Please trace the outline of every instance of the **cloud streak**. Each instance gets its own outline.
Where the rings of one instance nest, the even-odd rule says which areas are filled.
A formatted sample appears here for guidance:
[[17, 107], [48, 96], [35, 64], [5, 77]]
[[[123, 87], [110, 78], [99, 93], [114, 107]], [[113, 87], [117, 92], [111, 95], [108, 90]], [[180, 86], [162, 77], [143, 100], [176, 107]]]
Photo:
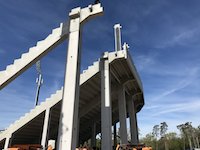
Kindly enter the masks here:
[[164, 48], [171, 47], [176, 45], [180, 45], [184, 46], [185, 45], [189, 45], [195, 42], [200, 39], [199, 37], [200, 35], [200, 28], [198, 24], [196, 28], [194, 28], [192, 27], [188, 29], [184, 29], [183, 31], [180, 31], [174, 35], [164, 42], [157, 46], [157, 48]]
[[191, 113], [195, 111], [199, 110], [200, 106], [200, 98], [195, 99], [197, 100], [191, 100], [191, 99], [187, 102], [176, 103], [165, 105], [160, 105], [159, 108], [160, 111], [159, 111], [155, 114], [152, 116], [159, 116], [164, 114], [175, 113], [180, 113], [182, 112], [187, 113]]

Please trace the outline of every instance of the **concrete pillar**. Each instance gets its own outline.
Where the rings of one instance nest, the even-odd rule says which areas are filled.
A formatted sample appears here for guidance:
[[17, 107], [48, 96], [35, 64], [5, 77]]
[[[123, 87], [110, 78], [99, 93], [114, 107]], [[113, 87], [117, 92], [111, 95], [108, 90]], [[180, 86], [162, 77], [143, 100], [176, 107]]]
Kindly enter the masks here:
[[79, 93], [80, 71], [80, 67], [81, 57], [80, 52], [81, 48], [81, 29], [83, 24], [90, 19], [102, 14], [103, 12], [103, 7], [102, 9], [100, 2], [99, 4], [93, 5], [89, 5], [88, 7], [84, 8], [81, 9], [80, 7], [72, 9], [69, 15], [70, 19], [69, 24], [69, 37], [68, 50], [66, 67], [65, 76], [62, 105], [59, 126], [58, 137], [57, 148], [55, 149], [62, 150], [73, 150], [76, 148], [77, 142], [77, 138], [78, 128], [77, 130], [78, 122], [79, 99]]
[[76, 147], [79, 147], [80, 145], [79, 137], [80, 125], [80, 117], [78, 117], [78, 119], [77, 123], [78, 121], [77, 126], [77, 143]]
[[43, 147], [44, 149], [47, 145], [48, 136], [50, 121], [50, 108], [47, 108], [45, 112], [45, 116], [43, 126], [43, 130], [41, 144]]
[[114, 27], [115, 42], [115, 51], [120, 51], [122, 49], [121, 38], [121, 28], [122, 28], [120, 24], [115, 24]]
[[[61, 113], [60, 120], [58, 138], [58, 148], [56, 149], [63, 150], [67, 149], [69, 150], [73, 150], [76, 148], [77, 142], [77, 131], [79, 103], [79, 92], [80, 70], [80, 40], [81, 40], [80, 35], [81, 37], [80, 30], [80, 18], [78, 17], [79, 18], [70, 19], [69, 39], [68, 48], [67, 60], [65, 77], [64, 88], [63, 96]], [[77, 13], [81, 11], [77, 10]]]
[[127, 117], [126, 104], [125, 91], [123, 86], [120, 86], [118, 90], [118, 99], [119, 115], [120, 131], [120, 136], [121, 144], [126, 144], [128, 143], [127, 136], [127, 128], [126, 119]]
[[117, 135], [116, 122], [113, 127], [114, 129], [114, 147], [116, 147], [118, 143], [117, 142]]
[[6, 150], [10, 147], [8, 146], [11, 146], [12, 136], [10, 135], [9, 134], [6, 138], [4, 146], [4, 150]]
[[101, 128], [102, 138], [101, 149], [104, 150], [111, 150], [112, 148], [112, 127], [111, 110], [111, 97], [110, 92], [111, 94], [110, 85], [110, 77], [109, 64], [108, 57], [107, 59], [105, 55], [104, 57], [105, 58], [101, 60]]
[[136, 134], [136, 139], [139, 144], [139, 133], [138, 128], [137, 117], [137, 113], [135, 111], [135, 125], [136, 127], [135, 128], [136, 132], [135, 130]]
[[136, 112], [134, 104], [134, 101], [132, 97], [129, 97], [128, 104], [128, 110], [130, 121], [130, 125], [131, 139], [131, 143], [134, 144], [138, 144], [139, 142], [138, 136], [138, 132], [137, 119]]
[[96, 147], [96, 125], [95, 121], [92, 125], [92, 132], [91, 141], [91, 145], [92, 147]]

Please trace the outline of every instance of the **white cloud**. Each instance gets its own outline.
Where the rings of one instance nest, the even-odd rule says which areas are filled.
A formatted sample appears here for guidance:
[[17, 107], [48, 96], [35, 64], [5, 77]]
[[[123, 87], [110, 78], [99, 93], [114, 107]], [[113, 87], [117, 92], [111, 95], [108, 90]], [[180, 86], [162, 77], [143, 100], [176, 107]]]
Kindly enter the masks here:
[[196, 75], [199, 70], [198, 66], [197, 66], [193, 64], [191, 66], [191, 62], [194, 60], [190, 60], [190, 62], [187, 62], [181, 63], [181, 59], [180, 62], [176, 62], [176, 64], [171, 63], [170, 60], [170, 56], [167, 63], [162, 60], [162, 53], [158, 52], [152, 52], [151, 54], [147, 55], [140, 55], [135, 58], [135, 60], [138, 71], [140, 71], [144, 74], [158, 75], [165, 76], [170, 76], [179, 77], [192, 76]]
[[186, 87], [192, 83], [194, 79], [188, 80], [183, 79], [185, 80], [181, 81], [179, 82], [181, 83], [173, 84], [171, 85], [174, 86], [170, 89], [163, 89], [164, 92], [157, 95], [155, 96], [154, 94], [155, 98], [154, 96], [151, 101], [154, 101], [163, 100], [161, 99], [176, 92]]
[[144, 71], [148, 68], [153, 65], [155, 65], [155, 56], [151, 55], [151, 56], [144, 55], [140, 55], [135, 58], [135, 59], [137, 63], [137, 69], [140, 71]]
[[182, 112], [187, 113], [185, 112], [190, 113], [191, 113], [195, 111], [199, 110], [200, 106], [200, 98], [199, 98], [196, 100], [191, 101], [191, 100], [187, 102], [176, 103], [164, 105], [160, 105], [159, 110], [161, 111], [157, 111], [157, 113], [152, 116], [159, 116], [165, 114], [173, 113]]
[[156, 47], [157, 48], [165, 48], [177, 45], [183, 45], [181, 46], [189, 45], [194, 42], [199, 40], [200, 31], [199, 23], [196, 23], [196, 27], [195, 27], [188, 25], [187, 27], [183, 27], [181, 26], [177, 27], [176, 26], [177, 30], [173, 30], [173, 34], [168, 37], [168, 38], [163, 40], [162, 42], [162, 39]]
[[[163, 99], [163, 98], [172, 94], [177, 94], [175, 93], [183, 89], [189, 87], [187, 86], [192, 86], [193, 84], [197, 84], [195, 83], [200, 80], [198, 79], [199, 75], [199, 68], [197, 68], [193, 67], [195, 68], [190, 68], [190, 70], [188, 71], [183, 70], [182, 72], [178, 72], [180, 73], [180, 77], [176, 78], [174, 76], [174, 80], [173, 78], [168, 79], [168, 84], [163, 85], [163, 87], [162, 89], [158, 89], [159, 91], [159, 93], [153, 93], [150, 97], [151, 101], [158, 101]], [[175, 75], [176, 73], [176, 71], [174, 70]], [[172, 75], [173, 73], [173, 72], [171, 73]]]

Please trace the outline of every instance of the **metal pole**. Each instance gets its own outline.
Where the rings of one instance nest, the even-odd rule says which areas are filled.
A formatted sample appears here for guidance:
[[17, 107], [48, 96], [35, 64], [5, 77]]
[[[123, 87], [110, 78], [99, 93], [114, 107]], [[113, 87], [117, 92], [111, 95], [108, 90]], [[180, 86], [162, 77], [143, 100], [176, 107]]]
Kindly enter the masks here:
[[37, 83], [37, 87], [35, 99], [35, 106], [39, 105], [38, 104], [39, 96], [40, 90], [42, 83], [42, 76], [40, 73], [39, 75], [36, 82]]

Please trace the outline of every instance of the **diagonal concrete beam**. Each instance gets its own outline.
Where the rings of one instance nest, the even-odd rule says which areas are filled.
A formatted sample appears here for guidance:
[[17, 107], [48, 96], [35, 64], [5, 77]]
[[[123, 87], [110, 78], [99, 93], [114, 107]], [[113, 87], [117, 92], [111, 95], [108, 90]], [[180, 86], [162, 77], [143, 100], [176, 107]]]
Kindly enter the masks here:
[[53, 30], [52, 29], [52, 33], [45, 39], [41, 41], [37, 42], [36, 46], [30, 48], [28, 52], [21, 55], [21, 58], [14, 60], [14, 63], [6, 67], [6, 70], [0, 71], [0, 90], [2, 89], [16, 78], [26, 70], [36, 63], [39, 60], [47, 54], [58, 45], [62, 43], [68, 36], [68, 24], [61, 23], [60, 27]]

